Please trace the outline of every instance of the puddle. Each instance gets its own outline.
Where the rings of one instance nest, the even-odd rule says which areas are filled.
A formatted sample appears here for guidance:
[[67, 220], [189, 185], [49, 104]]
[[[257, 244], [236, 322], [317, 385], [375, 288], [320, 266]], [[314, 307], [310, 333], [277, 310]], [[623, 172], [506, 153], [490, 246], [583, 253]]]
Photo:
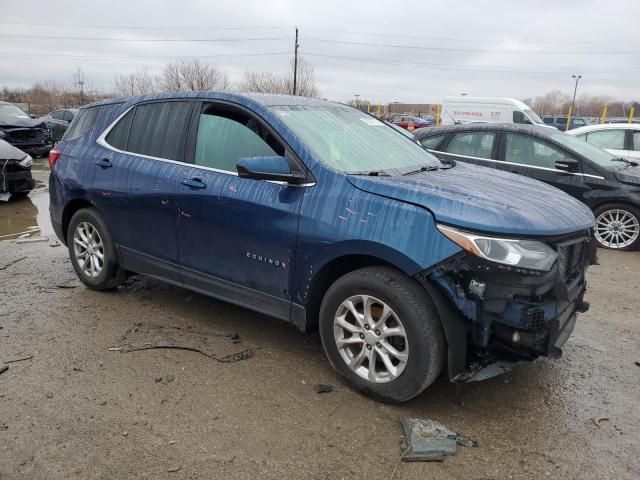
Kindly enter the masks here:
[[11, 198], [5, 202], [0, 202], [0, 240], [13, 239], [28, 232], [33, 236], [53, 236], [55, 235], [51, 226], [48, 208], [49, 204], [49, 196], [48, 192], [37, 192], [23, 198]]

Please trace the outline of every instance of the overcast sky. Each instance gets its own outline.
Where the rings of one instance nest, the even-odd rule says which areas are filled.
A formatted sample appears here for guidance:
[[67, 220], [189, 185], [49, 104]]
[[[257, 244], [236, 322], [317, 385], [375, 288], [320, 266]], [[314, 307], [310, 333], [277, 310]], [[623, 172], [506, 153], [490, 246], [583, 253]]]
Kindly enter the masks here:
[[323, 97], [345, 102], [356, 95], [374, 102], [438, 102], [446, 95], [533, 97], [554, 89], [573, 93], [572, 73], [583, 74], [578, 92], [640, 100], [640, 0], [538, 0], [532, 1], [462, 0], [407, 2], [344, 0], [303, 1], [285, 0], [191, 0], [169, 1], [147, 0], [70, 1], [0, 0], [0, 86], [26, 86], [43, 81], [67, 82], [78, 65], [86, 72], [88, 87], [110, 91], [116, 73], [128, 73], [144, 65], [157, 74], [165, 63], [179, 56], [201, 57], [226, 71], [232, 80], [238, 80], [245, 69], [285, 72], [292, 57], [295, 25], [300, 28], [300, 54], [314, 67], [317, 86]]

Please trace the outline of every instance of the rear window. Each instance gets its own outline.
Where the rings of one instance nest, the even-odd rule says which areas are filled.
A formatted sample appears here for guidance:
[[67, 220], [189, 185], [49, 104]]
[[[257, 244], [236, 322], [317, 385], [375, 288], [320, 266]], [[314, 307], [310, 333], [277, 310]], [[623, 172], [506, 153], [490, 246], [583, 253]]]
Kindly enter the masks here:
[[184, 101], [169, 101], [137, 105], [133, 116], [126, 149], [129, 152], [165, 159], [183, 161], [187, 132], [193, 103]]
[[74, 140], [83, 136], [89, 131], [96, 126], [120, 104], [110, 104], [101, 106], [86, 108], [78, 111], [62, 139], [62, 141], [69, 141]]

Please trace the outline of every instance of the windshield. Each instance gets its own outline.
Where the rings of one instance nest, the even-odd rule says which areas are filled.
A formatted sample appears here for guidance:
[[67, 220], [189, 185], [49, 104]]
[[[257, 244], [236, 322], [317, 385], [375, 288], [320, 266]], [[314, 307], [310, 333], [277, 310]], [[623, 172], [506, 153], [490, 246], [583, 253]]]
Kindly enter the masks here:
[[6, 104], [0, 104], [0, 121], [6, 123], [10, 122], [14, 119], [19, 118], [31, 118], [23, 110], [18, 107], [14, 105]]
[[339, 106], [310, 107], [306, 106], [279, 106], [272, 109], [292, 131], [317, 155], [318, 159], [335, 170], [350, 174], [359, 174], [382, 171], [388, 173], [394, 171], [409, 170], [423, 167], [437, 167], [441, 165], [437, 158], [424, 150], [408, 137], [375, 118], [355, 109]]
[[526, 108], [524, 109], [523, 110], [524, 114], [528, 117], [534, 122], [532, 123], [541, 124], [545, 124], [541, 118], [532, 110], [530, 108]]
[[586, 142], [586, 141], [570, 135], [558, 132], [559, 133], [553, 133], [549, 136], [561, 145], [579, 154], [600, 165], [609, 167], [615, 165], [615, 162], [611, 161], [617, 158], [617, 157], [600, 148]]

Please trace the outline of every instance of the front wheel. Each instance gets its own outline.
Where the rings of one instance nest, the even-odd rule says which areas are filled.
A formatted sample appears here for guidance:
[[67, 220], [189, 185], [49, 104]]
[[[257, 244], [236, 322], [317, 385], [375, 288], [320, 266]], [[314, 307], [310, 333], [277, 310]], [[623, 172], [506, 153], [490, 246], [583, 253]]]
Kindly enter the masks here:
[[595, 237], [600, 247], [621, 250], [633, 250], [640, 246], [640, 213], [636, 208], [621, 204], [614, 204], [600, 207], [594, 212], [596, 218]]
[[414, 280], [401, 272], [387, 267], [368, 267], [350, 273], [338, 279], [328, 290], [323, 300], [320, 311], [320, 332], [323, 346], [330, 364], [356, 388], [376, 399], [391, 402], [403, 402], [415, 397], [436, 380], [444, 365], [445, 343], [441, 323], [433, 302], [423, 287]]

